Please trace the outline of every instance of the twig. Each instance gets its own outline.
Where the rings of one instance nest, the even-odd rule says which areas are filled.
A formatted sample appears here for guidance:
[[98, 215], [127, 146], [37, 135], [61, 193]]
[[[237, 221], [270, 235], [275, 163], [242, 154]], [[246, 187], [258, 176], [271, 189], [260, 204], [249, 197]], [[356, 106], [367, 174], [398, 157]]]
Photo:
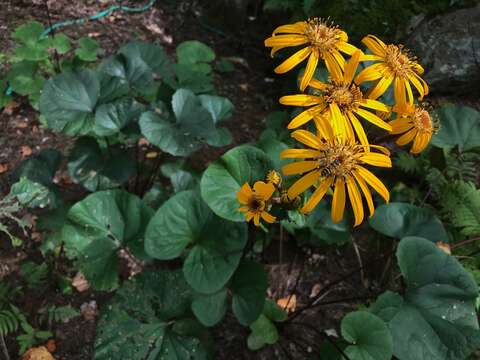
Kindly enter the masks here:
[[363, 286], [366, 288], [368, 287], [366, 283], [364, 270], [363, 268], [363, 264], [359, 249], [358, 248], [357, 244], [355, 242], [353, 236], [352, 238], [352, 243], [357, 257], [361, 270], [360, 268], [360, 273]]
[[463, 241], [456, 244], [454, 244], [451, 246], [451, 250], [467, 245], [476, 241], [480, 240], [480, 237], [475, 237]]
[[0, 343], [2, 350], [3, 353], [5, 357], [5, 360], [10, 360], [10, 358], [6, 344], [3, 335], [0, 334]]
[[[48, 5], [48, 0], [44, 0], [44, 3], [46, 11], [48, 23], [49, 27], [52, 29], [51, 34], [52, 39], [56, 38], [55, 37], [55, 32], [52, 27], [52, 21]], [[60, 62], [59, 55], [56, 49], [54, 49], [55, 70], [57, 73], [60, 72]]]

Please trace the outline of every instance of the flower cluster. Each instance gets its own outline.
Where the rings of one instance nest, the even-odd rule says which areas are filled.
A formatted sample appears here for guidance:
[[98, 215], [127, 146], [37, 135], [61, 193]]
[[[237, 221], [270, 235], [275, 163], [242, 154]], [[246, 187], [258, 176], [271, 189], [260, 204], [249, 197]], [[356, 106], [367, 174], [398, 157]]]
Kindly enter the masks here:
[[[292, 137], [304, 146], [300, 148], [284, 150], [281, 154], [281, 158], [290, 158], [298, 160], [283, 167], [284, 175], [302, 175], [281, 197], [292, 203], [302, 194], [313, 188], [313, 192], [300, 209], [303, 213], [310, 213], [331, 189], [333, 193], [331, 216], [334, 223], [343, 219], [347, 196], [353, 211], [356, 226], [363, 222], [364, 216], [363, 197], [372, 217], [374, 210], [371, 189], [375, 190], [385, 201], [389, 202], [389, 192], [383, 183], [367, 167], [371, 166], [388, 168], [392, 166], [389, 152], [385, 147], [370, 143], [365, 125], [369, 124], [398, 136], [396, 143], [401, 146], [412, 142], [411, 153], [419, 153], [427, 146], [435, 129], [434, 123], [426, 106], [420, 103], [430, 90], [421, 76], [424, 70], [403, 46], [385, 43], [373, 35], [366, 36], [361, 42], [368, 48], [365, 52], [350, 44], [346, 32], [326, 21], [316, 18], [310, 20], [279, 26], [265, 42], [265, 46], [271, 48], [271, 55], [288, 47], [303, 46], [274, 69], [276, 73], [286, 73], [306, 60], [306, 67], [299, 80], [300, 93], [281, 97], [280, 104], [304, 108], [301, 112], [291, 120], [287, 127], [293, 130]], [[273, 192], [273, 186], [266, 190], [267, 183], [255, 183], [253, 191], [246, 183], [237, 196], [243, 207], [239, 210], [246, 212], [247, 221], [253, 217], [256, 225], [260, 217], [269, 222], [274, 222], [274, 217], [264, 215], [265, 203]], [[328, 81], [321, 81], [315, 78], [315, 71], [323, 62], [329, 74]], [[394, 103], [390, 104], [383, 100], [385, 92], [392, 87]]]

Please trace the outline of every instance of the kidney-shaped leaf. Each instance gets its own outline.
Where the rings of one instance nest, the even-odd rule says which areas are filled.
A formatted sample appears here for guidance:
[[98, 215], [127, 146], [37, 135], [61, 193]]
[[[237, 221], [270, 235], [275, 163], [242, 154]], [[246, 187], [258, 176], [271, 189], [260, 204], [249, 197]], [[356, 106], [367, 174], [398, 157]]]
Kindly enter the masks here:
[[183, 42], [177, 46], [176, 51], [177, 56], [179, 64], [194, 64], [200, 62], [212, 62], [215, 58], [215, 53], [210, 47], [199, 41], [193, 40]]
[[94, 71], [87, 69], [82, 69], [75, 73], [68, 72], [58, 75], [48, 80], [45, 84], [40, 99], [40, 112], [46, 117], [48, 126], [57, 131], [72, 135], [84, 134], [90, 131], [93, 124], [93, 113], [99, 96], [100, 86], [98, 77]]
[[152, 214], [152, 210], [145, 205], [140, 198], [126, 192], [118, 190], [110, 190], [97, 192], [88, 196], [70, 208], [62, 231], [68, 256], [77, 260], [81, 269], [91, 284], [99, 290], [115, 289], [118, 285], [118, 261], [117, 252], [121, 249], [127, 249], [135, 256], [141, 259], [147, 259], [143, 249], [143, 237], [146, 226]]
[[119, 132], [134, 119], [139, 117], [143, 109], [141, 105], [128, 96], [127, 98], [123, 98], [110, 103], [100, 105], [95, 112], [95, 117], [94, 132], [100, 136], [110, 136]]
[[152, 273], [143, 273], [123, 286], [102, 312], [102, 316], [98, 324], [95, 342], [93, 359], [97, 360], [118, 359], [144, 359], [157, 360], [164, 359], [193, 360], [204, 359], [206, 354], [199, 340], [193, 337], [183, 335], [175, 331], [176, 318], [181, 317], [188, 308], [191, 297], [191, 292], [179, 271], [165, 272], [156, 272]]
[[265, 296], [267, 288], [267, 276], [263, 267], [261, 264], [251, 261], [244, 261], [239, 267], [232, 279], [231, 286], [231, 290], [233, 295], [232, 302], [232, 309], [239, 322], [244, 325], [248, 325], [258, 319], [264, 308], [265, 300]]
[[242, 185], [246, 182], [252, 185], [256, 181], [264, 179], [268, 171], [273, 168], [273, 164], [267, 155], [261, 150], [250, 145], [243, 145], [230, 150], [219, 159], [209, 166], [202, 176], [201, 183], [201, 193], [204, 200], [217, 215], [226, 219], [233, 221], [244, 221], [244, 215], [238, 211], [239, 205], [236, 195]]
[[390, 360], [392, 356], [393, 346], [392, 337], [388, 328], [384, 321], [371, 313], [364, 311], [357, 311], [347, 314], [343, 319], [341, 325], [341, 333], [345, 340], [352, 344], [345, 349], [345, 354], [352, 360]]
[[467, 358], [472, 351], [480, 347], [480, 335], [477, 318], [475, 312], [475, 300], [478, 296], [478, 288], [471, 275], [465, 271], [455, 258], [445, 253], [428, 240], [416, 237], [408, 237], [401, 240], [397, 253], [398, 262], [405, 279], [407, 289], [404, 297], [391, 292], [387, 292], [380, 296], [370, 310], [387, 323], [393, 338], [394, 347], [393, 355], [401, 360], [416, 360], [435, 359], [458, 360]]
[[214, 215], [196, 191], [185, 191], [176, 194], [160, 207], [148, 226], [146, 234], [145, 250], [151, 256], [158, 259], [170, 259], [178, 257], [188, 245], [193, 244], [184, 263], [183, 269], [186, 280], [195, 290], [201, 293], [213, 293], [221, 289], [233, 274], [239, 263], [246, 241], [247, 234], [245, 224], [237, 224], [226, 221]]
[[441, 241], [444, 242], [449, 242], [449, 238], [443, 225], [436, 215], [431, 210], [424, 208], [420, 208], [408, 203], [391, 203], [381, 205], [376, 209], [373, 217], [369, 221], [371, 227], [382, 234], [400, 239], [407, 236], [420, 236], [435, 242]]
[[227, 308], [227, 289], [222, 289], [216, 293], [204, 295], [205, 294], [197, 294], [194, 299], [191, 305], [191, 309], [197, 318], [203, 325], [208, 326], [213, 326], [219, 322], [224, 316], [226, 312]]
[[432, 137], [432, 144], [441, 148], [451, 148], [455, 146], [459, 147], [460, 151], [465, 151], [476, 147], [480, 147], [480, 113], [471, 107], [463, 106], [459, 106], [451, 104], [446, 104], [440, 108], [437, 112], [440, 122], [440, 131]]

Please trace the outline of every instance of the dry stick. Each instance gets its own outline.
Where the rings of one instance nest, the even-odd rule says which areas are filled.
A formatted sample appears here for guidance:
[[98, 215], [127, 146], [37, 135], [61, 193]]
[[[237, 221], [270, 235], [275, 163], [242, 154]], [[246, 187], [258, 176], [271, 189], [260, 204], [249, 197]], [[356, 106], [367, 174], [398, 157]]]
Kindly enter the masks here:
[[451, 246], [451, 250], [464, 246], [476, 241], [480, 240], [480, 237], [473, 237], [475, 238], [471, 238], [458, 243]]
[[[336, 280], [326, 285], [319, 294], [318, 294], [307, 303], [304, 307], [300, 308], [294, 312], [292, 314], [287, 320], [287, 322], [290, 322], [297, 317], [306, 310], [312, 307], [312, 306], [318, 299], [320, 297], [324, 294], [324, 292], [328, 290], [334, 286], [342, 282], [352, 276], [358, 273], [362, 269], [366, 266], [361, 266], [363, 267], [357, 268]], [[368, 264], [372, 264], [392, 255], [396, 251], [392, 251], [385, 255], [375, 259]]]
[[355, 242], [353, 236], [352, 238], [352, 242], [356, 256], [358, 260], [359, 264], [361, 268], [360, 272], [362, 284], [365, 288], [367, 288], [366, 284], [365, 275], [363, 268], [363, 263], [361, 257], [360, 252], [356, 243]]
[[328, 335], [320, 331], [313, 326], [307, 323], [293, 322], [291, 324], [302, 326], [314, 331], [316, 333], [327, 340], [328, 342], [332, 344], [335, 348], [345, 359], [350, 360], [350, 359], [336, 343], [335, 341], [331, 339]]
[[[55, 32], [52, 28], [52, 21], [48, 5], [48, 0], [44, 0], [44, 3], [46, 11], [47, 16], [48, 24], [51, 30], [51, 37], [54, 38], [55, 36]], [[55, 69], [56, 73], [60, 72], [60, 62], [59, 55], [56, 49], [54, 49]]]
[[283, 309], [285, 312], [290, 302], [298, 287], [299, 283], [304, 271], [305, 267], [305, 261], [304, 261], [301, 268], [300, 272], [296, 280], [296, 282], [292, 291], [287, 301]]
[[5, 340], [3, 336], [3, 335], [0, 334], [0, 343], [2, 350], [3, 353], [5, 357], [5, 360], [10, 360], [10, 358], [7, 347], [6, 346]]

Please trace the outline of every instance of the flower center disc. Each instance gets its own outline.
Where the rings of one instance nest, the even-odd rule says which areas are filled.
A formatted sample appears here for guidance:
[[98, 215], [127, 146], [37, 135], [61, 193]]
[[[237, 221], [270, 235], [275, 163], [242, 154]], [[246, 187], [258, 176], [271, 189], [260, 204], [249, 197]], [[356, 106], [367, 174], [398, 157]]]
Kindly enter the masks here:
[[339, 84], [334, 83], [328, 91], [325, 97], [328, 103], [336, 103], [341, 109], [346, 111], [353, 110], [357, 107], [357, 102], [362, 98], [362, 94], [360, 90], [355, 85]]
[[421, 109], [416, 112], [414, 118], [415, 127], [420, 131], [425, 132], [431, 132], [433, 129], [433, 123], [431, 118], [429, 114], [426, 110]]
[[250, 199], [248, 206], [252, 211], [263, 211], [265, 207], [265, 202], [259, 198], [255, 196]]
[[327, 145], [323, 153], [319, 158], [319, 166], [323, 176], [345, 177], [351, 175], [351, 173], [355, 168], [358, 163], [357, 154], [361, 151], [361, 147], [350, 144], [339, 143], [335, 142]]
[[391, 70], [397, 75], [406, 76], [407, 72], [411, 69], [411, 59], [407, 55], [403, 53], [401, 47], [391, 44], [387, 46], [386, 53], [386, 61]]
[[311, 45], [315, 47], [319, 50], [321, 54], [330, 49], [334, 47], [334, 46], [337, 41], [336, 27], [328, 26], [327, 23], [318, 18], [315, 18], [308, 21], [306, 28], [305, 33]]

